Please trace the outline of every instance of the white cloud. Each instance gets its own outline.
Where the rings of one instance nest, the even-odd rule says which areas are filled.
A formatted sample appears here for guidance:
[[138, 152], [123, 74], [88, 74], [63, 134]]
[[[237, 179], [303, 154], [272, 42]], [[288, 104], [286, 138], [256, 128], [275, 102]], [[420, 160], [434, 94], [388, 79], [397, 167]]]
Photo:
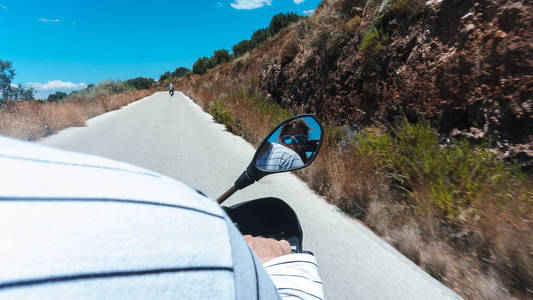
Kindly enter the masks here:
[[20, 86], [18, 84], [10, 83], [10, 87], [13, 88], [17, 88]]
[[304, 2], [306, 0], [293, 0], [295, 4], [299, 4]]
[[5, 5], [0, 5], [0, 9], [1, 8], [5, 10], [8, 10], [8, 7]]
[[78, 83], [78, 84], [70, 82], [66, 82], [58, 80], [54, 80], [52, 81], [48, 81], [47, 83], [29, 82], [26, 85], [26, 87], [32, 87], [39, 90], [45, 90], [64, 89], [69, 90], [82, 89], [87, 87], [87, 83]]
[[78, 83], [66, 82], [58, 80], [51, 81], [46, 82], [48, 83], [30, 82], [26, 83], [25, 86], [27, 88], [34, 88], [37, 93], [35, 97], [37, 99], [44, 99], [48, 97], [48, 95], [52, 94], [58, 91], [69, 92], [86, 88], [88, 84], [81, 82], [83, 83]]
[[[254, 9], [262, 7], [266, 5], [270, 7], [272, 0], [233, 0], [236, 2], [229, 5], [238, 10], [245, 9]], [[299, 1], [301, 0], [296, 0]]]
[[314, 14], [315, 10], [313, 9], [309, 10], [304, 10], [304, 14], [308, 16], [310, 16]]
[[39, 22], [50, 23], [58, 23], [62, 21], [59, 19], [53, 19], [42, 18], [38, 19]]

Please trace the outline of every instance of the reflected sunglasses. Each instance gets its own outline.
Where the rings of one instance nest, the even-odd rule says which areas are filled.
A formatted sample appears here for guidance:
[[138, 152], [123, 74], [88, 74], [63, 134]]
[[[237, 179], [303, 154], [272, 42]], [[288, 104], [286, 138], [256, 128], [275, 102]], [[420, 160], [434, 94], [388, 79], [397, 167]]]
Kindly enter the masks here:
[[284, 135], [281, 137], [281, 141], [285, 144], [290, 144], [294, 141], [297, 144], [301, 144], [307, 141], [308, 137], [304, 134], [299, 134], [297, 135]]

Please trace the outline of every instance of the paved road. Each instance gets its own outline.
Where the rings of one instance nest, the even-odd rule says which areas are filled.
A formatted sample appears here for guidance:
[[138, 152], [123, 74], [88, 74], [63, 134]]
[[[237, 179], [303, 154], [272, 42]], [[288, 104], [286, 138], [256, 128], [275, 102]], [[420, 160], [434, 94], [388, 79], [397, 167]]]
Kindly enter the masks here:
[[[226, 132], [223, 125], [214, 123], [210, 115], [205, 113], [187, 97], [180, 93], [171, 98], [167, 93], [161, 92], [123, 108], [89, 120], [87, 127], [68, 129], [42, 140], [41, 143], [75, 151], [93, 154], [134, 164], [169, 176], [198, 189], [215, 198], [229, 188], [248, 164], [254, 153], [253, 147], [241, 138]], [[228, 205], [255, 198], [270, 196], [278, 197], [285, 200], [293, 207], [300, 218], [304, 232], [304, 248], [313, 251], [318, 259], [325, 287], [326, 296], [330, 299], [447, 299], [459, 297], [439, 283], [362, 225], [341, 213], [338, 209], [313, 193], [302, 181], [292, 174], [284, 173], [264, 178], [259, 182], [239, 192], [227, 201]]]

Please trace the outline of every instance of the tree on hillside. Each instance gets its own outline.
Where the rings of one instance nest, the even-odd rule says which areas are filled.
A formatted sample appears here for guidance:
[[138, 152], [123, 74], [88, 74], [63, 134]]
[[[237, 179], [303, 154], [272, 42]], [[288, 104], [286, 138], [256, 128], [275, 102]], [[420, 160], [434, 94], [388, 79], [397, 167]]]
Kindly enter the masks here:
[[0, 91], [2, 95], [0, 103], [5, 103], [9, 100], [28, 100], [32, 99], [35, 93], [33, 87], [28, 89], [21, 86], [23, 85], [15, 85], [11, 83], [15, 75], [15, 71], [10, 61], [0, 59]]
[[172, 73], [168, 71], [166, 72], [160, 76], [160, 77], [159, 81], [163, 81], [168, 80], [172, 77]]
[[7, 99], [16, 100], [16, 101], [25, 100], [30, 100], [34, 98], [34, 96], [35, 92], [33, 88], [23, 88], [21, 84], [17, 84], [19, 85], [10, 85]]
[[60, 101], [67, 97], [68, 95], [66, 93], [59, 91], [57, 91], [57, 92], [48, 96], [47, 101], [56, 102]]
[[268, 30], [265, 28], [257, 30], [253, 33], [250, 40], [254, 48], [260, 45], [265, 41], [268, 39]]
[[[305, 16], [301, 16], [295, 13], [289, 13], [285, 14], [281, 13], [274, 16], [270, 22], [269, 27], [260, 29], [254, 32], [249, 40], [245, 40], [241, 41], [232, 47], [234, 57], [237, 57], [259, 46], [271, 37], [275, 35], [283, 28], [302, 19], [306, 18]], [[231, 61], [232, 57], [226, 49], [215, 50], [213, 55], [209, 58], [205, 57], [200, 58], [193, 64], [193, 73], [198, 74], [205, 74], [209, 68], [210, 69], [219, 64]]]
[[204, 74], [207, 72], [208, 66], [208, 62], [209, 58], [205, 57], [200, 57], [202, 58], [197, 59], [195, 63], [193, 65], [193, 73], [198, 74]]
[[207, 61], [207, 69], [210, 69], [216, 66], [216, 58], [213, 56], [211, 56]]
[[217, 65], [223, 63], [231, 61], [231, 55], [230, 55], [228, 50], [224, 49], [220, 49], [222, 50], [218, 50], [214, 51], [214, 55], [213, 56], [215, 60], [215, 64]]
[[122, 81], [107, 80], [102, 82], [98, 84], [97, 89], [103, 90], [107, 90], [113, 94], [125, 93], [132, 88]]
[[5, 101], [8, 99], [10, 92], [11, 85], [12, 79], [13, 79], [15, 74], [15, 70], [13, 69], [12, 64], [11, 62], [0, 59], [0, 91], [2, 94], [2, 100]]
[[235, 57], [241, 56], [242, 55], [252, 49], [252, 43], [248, 40], [245, 40], [241, 41], [232, 47], [232, 50]]
[[172, 76], [175, 77], [179, 77], [184, 76], [189, 73], [191, 72], [191, 70], [185, 67], [179, 67], [173, 72]]
[[295, 13], [289, 13], [285, 14], [283, 13], [279, 13], [272, 18], [270, 23], [267, 28], [260, 29], [254, 32], [251, 37], [250, 41], [253, 48], [257, 47], [267, 40], [269, 38], [274, 36], [283, 28], [291, 24], [299, 21], [306, 18], [305, 16], [301, 16]]
[[307, 17], [298, 15], [298, 14], [291, 12], [290, 12], [286, 14], [280, 13], [274, 16], [271, 20], [270, 24], [268, 28], [268, 35], [271, 37], [275, 35], [283, 28], [293, 23], [295, 23]]
[[127, 80], [125, 83], [128, 86], [135, 89], [139, 90], [143, 89], [147, 89], [151, 88], [151, 87], [154, 82], [155, 81], [151, 78], [138, 77], [136, 78]]

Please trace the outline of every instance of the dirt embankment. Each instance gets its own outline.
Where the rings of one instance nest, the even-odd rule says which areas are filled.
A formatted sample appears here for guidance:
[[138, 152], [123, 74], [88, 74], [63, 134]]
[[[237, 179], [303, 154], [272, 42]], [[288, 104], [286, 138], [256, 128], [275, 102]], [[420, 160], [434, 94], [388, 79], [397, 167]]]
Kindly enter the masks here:
[[[398, 0], [380, 10], [380, 4], [363, 6], [364, 1], [338, 1], [336, 5], [317, 11], [318, 16], [306, 22], [301, 22], [295, 30], [286, 36], [262, 73], [259, 81], [260, 85], [274, 100], [298, 110], [315, 112], [323, 118], [336, 123], [362, 127], [371, 125], [388, 128], [405, 115], [411, 120], [427, 119], [444, 137], [465, 136], [476, 140], [491, 135], [504, 155], [516, 157], [531, 163], [533, 151], [533, 6], [530, 1], [493, 0], [489, 1], [422, 1]], [[347, 2], [361, 2], [343, 14], [341, 5]], [[372, 37], [367, 34], [373, 27], [378, 34]], [[371, 44], [362, 50], [365, 39]]]

